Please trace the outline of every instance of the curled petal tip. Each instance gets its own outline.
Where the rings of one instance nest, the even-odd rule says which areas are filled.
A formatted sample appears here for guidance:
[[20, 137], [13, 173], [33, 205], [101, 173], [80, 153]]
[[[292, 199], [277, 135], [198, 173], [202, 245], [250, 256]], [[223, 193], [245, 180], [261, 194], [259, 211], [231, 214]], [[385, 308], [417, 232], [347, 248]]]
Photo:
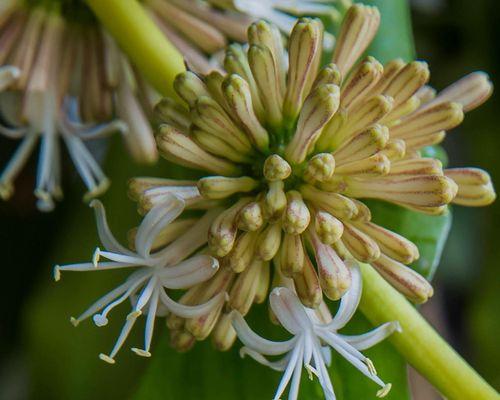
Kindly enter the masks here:
[[142, 349], [136, 348], [131, 348], [131, 349], [135, 354], [139, 356], [148, 358], [151, 357], [151, 353], [148, 351]]
[[115, 364], [115, 360], [109, 356], [103, 353], [101, 353], [100, 355], [99, 353], [99, 358], [103, 361], [109, 364]]
[[53, 277], [55, 282], [58, 282], [61, 278], [60, 266], [58, 265], [56, 265], [53, 270]]

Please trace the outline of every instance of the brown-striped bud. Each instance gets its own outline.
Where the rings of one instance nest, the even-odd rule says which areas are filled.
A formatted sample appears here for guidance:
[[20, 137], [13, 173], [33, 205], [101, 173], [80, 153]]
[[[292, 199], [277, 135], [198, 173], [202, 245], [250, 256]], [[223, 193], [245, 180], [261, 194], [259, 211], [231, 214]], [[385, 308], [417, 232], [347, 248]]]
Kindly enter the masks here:
[[294, 274], [293, 279], [298, 297], [305, 306], [311, 308], [317, 308], [320, 304], [323, 298], [322, 295], [322, 291], [317, 273], [308, 256], [305, 256], [302, 270]]
[[324, 211], [319, 211], [314, 214], [314, 227], [315, 231], [322, 243], [328, 244], [332, 244], [340, 239], [343, 233], [344, 228], [342, 222], [330, 214]]
[[280, 249], [280, 263], [281, 271], [285, 276], [292, 277], [296, 273], [300, 272], [304, 265], [304, 260], [306, 256], [303, 246], [301, 235], [291, 235], [284, 233], [283, 238]]
[[382, 254], [380, 258], [373, 262], [372, 264], [385, 279], [398, 290], [412, 301], [419, 304], [427, 301], [433, 294], [433, 289], [428, 281], [412, 269]]
[[289, 234], [296, 235], [300, 234], [305, 231], [310, 221], [310, 213], [308, 208], [302, 198], [300, 192], [293, 190], [286, 193], [287, 201], [287, 206], [283, 214], [282, 221], [283, 230]]
[[488, 173], [478, 168], [453, 168], [444, 170], [446, 176], [452, 179], [458, 186], [458, 191], [456, 196], [453, 200], [453, 203], [468, 206], [483, 206], [491, 204], [496, 199], [496, 194], [490, 177]]

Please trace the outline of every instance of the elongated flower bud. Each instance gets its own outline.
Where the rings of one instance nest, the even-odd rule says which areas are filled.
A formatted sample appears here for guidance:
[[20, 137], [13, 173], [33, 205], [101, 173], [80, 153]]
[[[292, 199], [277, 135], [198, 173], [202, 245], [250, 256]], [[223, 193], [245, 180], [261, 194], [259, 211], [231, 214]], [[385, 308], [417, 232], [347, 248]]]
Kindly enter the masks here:
[[307, 257], [304, 251], [302, 240], [300, 235], [293, 235], [284, 233], [280, 251], [280, 262], [281, 272], [286, 276], [291, 277], [302, 270], [304, 265], [305, 259]]
[[185, 166], [197, 169], [207, 170], [224, 175], [236, 175], [238, 172], [238, 167], [234, 164], [212, 155], [204, 150], [191, 139], [184, 135], [174, 128], [170, 126], [165, 125], [160, 128], [160, 132], [157, 137], [157, 144], [162, 155], [166, 158]]
[[255, 189], [259, 183], [253, 179], [245, 176], [233, 178], [218, 176], [209, 177], [200, 179], [197, 184], [200, 192], [203, 196], [209, 199], [222, 199], [230, 196], [236, 193], [243, 192], [249, 192]]
[[273, 224], [269, 224], [267, 228], [264, 229], [259, 237], [259, 240], [257, 246], [257, 255], [263, 260], [267, 261], [273, 259], [277, 253], [280, 247], [281, 241], [281, 226], [278, 222]]
[[340, 69], [342, 76], [347, 76], [349, 71], [356, 61], [369, 45], [377, 30], [380, 22], [380, 16], [378, 8], [357, 4], [349, 8], [344, 20], [340, 33], [337, 40], [332, 60]]
[[332, 300], [337, 300], [341, 298], [349, 288], [351, 284], [351, 275], [349, 269], [337, 254], [333, 248], [322, 243], [318, 236], [311, 230], [309, 235], [314, 251], [317, 267], [318, 269], [319, 281], [325, 295]]
[[341, 237], [343, 233], [344, 229], [342, 222], [336, 218], [332, 215], [324, 211], [319, 211], [314, 214], [314, 227], [315, 231], [322, 243], [324, 243], [328, 245], [337, 242]]
[[378, 270], [385, 279], [411, 300], [418, 304], [426, 302], [433, 294], [433, 288], [427, 280], [410, 268], [382, 254], [372, 265]]
[[289, 43], [289, 66], [287, 82], [287, 90], [284, 101], [283, 110], [285, 117], [294, 120], [299, 113], [302, 104], [313, 84], [317, 71], [321, 56], [322, 32], [321, 21], [309, 19], [303, 18], [294, 27], [290, 36]]
[[322, 290], [318, 276], [308, 256], [304, 257], [304, 264], [302, 270], [293, 275], [293, 279], [298, 296], [303, 304], [310, 308], [314, 309], [318, 307], [323, 299]]
[[311, 93], [305, 101], [299, 116], [296, 134], [288, 145], [285, 151], [287, 159], [294, 163], [301, 163], [312, 148], [319, 137], [323, 128], [337, 110], [339, 105], [339, 88], [335, 85], [325, 85], [319, 87]]
[[267, 131], [263, 128], [254, 112], [251, 93], [247, 81], [237, 75], [231, 75], [223, 82], [223, 91], [228, 104], [244, 128], [249, 138], [259, 149], [263, 150], [267, 148], [269, 144], [269, 137]]
[[453, 200], [454, 203], [469, 206], [482, 206], [490, 204], [495, 200], [496, 194], [492, 184], [491, 179], [488, 173], [480, 169], [474, 168], [453, 168], [444, 170], [446, 176], [452, 179], [458, 186], [458, 191], [456, 196]]

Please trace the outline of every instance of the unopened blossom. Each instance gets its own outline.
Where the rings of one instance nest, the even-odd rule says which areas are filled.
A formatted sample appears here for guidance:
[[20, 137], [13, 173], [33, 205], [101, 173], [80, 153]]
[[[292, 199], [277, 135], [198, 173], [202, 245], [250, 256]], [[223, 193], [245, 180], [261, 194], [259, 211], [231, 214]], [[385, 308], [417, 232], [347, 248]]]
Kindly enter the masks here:
[[[358, 306], [361, 297], [362, 283], [359, 268], [356, 264], [350, 263], [352, 278], [351, 286], [341, 299], [339, 309], [333, 318], [322, 310], [314, 310], [304, 307], [293, 290], [285, 287], [275, 287], [269, 297], [271, 309], [279, 322], [293, 337], [286, 341], [273, 341], [263, 338], [252, 330], [241, 315], [236, 310], [232, 315], [232, 323], [240, 340], [246, 346], [240, 349], [240, 356], [248, 355], [258, 362], [275, 370], [284, 372], [273, 400], [280, 400], [289, 384], [288, 400], [294, 400], [298, 397], [302, 368], [306, 369], [311, 379], [317, 377], [327, 400], [335, 400], [334, 389], [327, 368], [330, 364], [332, 349], [345, 359], [363, 374], [381, 387], [376, 397], [383, 397], [391, 390], [391, 384], [384, 383], [378, 376], [373, 363], [360, 352], [373, 346], [383, 340], [395, 331], [402, 332], [398, 322], [388, 322], [371, 331], [361, 335], [349, 336], [338, 333], [351, 319]], [[284, 355], [282, 359], [270, 360], [264, 356], [279, 356]]]
[[[194, 223], [187, 220], [175, 220], [184, 210], [184, 201], [174, 196], [168, 196], [165, 202], [152, 210], [134, 233], [133, 250], [127, 248], [119, 243], [112, 234], [107, 223], [103, 205], [95, 199], [91, 205], [95, 209], [98, 231], [104, 250], [97, 248], [91, 262], [58, 266], [54, 270], [54, 279], [60, 281], [62, 271], [101, 271], [117, 269], [132, 269], [131, 273], [125, 281], [99, 299], [77, 318], [70, 318], [75, 326], [90, 316], [98, 327], [107, 325], [109, 315], [115, 307], [130, 299], [132, 308], [114, 346], [109, 354], [98, 355], [103, 361], [114, 364], [116, 355], [123, 345], [137, 320], [142, 315], [146, 316], [143, 348], [131, 348], [137, 355], [147, 357], [151, 355], [150, 350], [156, 317], [163, 317], [169, 314], [184, 318], [196, 318], [221, 308], [227, 296], [222, 290], [202, 302], [198, 301], [202, 296], [194, 297], [192, 305], [178, 303], [169, 296], [168, 290], [187, 289], [207, 280], [215, 275], [219, 267], [219, 261], [202, 251], [195, 253], [206, 244], [207, 230], [215, 215], [211, 210]], [[110, 261], [101, 261], [102, 257]]]
[[139, 178], [131, 180], [130, 193], [138, 201], [141, 212], [145, 212], [170, 192], [185, 198], [188, 208], [226, 207], [209, 227], [209, 249], [234, 276], [228, 284], [229, 305], [245, 316], [253, 302], [262, 301], [261, 292], [278, 285], [271, 282], [270, 269], [290, 280], [304, 306], [317, 308], [325, 296], [333, 300], [339, 299], [350, 287], [352, 276], [344, 261], [349, 258], [373, 265], [385, 279], [414, 302], [425, 302], [433, 293], [432, 286], [408, 265], [419, 258], [418, 246], [400, 235], [372, 222], [370, 209], [362, 200], [368, 198], [378, 199], [415, 211], [432, 215], [443, 214], [450, 203], [473, 206], [488, 205], [494, 200], [495, 194], [488, 173], [476, 168], [444, 169], [438, 159], [421, 157], [420, 149], [441, 142], [447, 131], [461, 123], [465, 112], [475, 108], [489, 97], [492, 87], [486, 74], [476, 71], [436, 95], [428, 86], [429, 72], [427, 64], [419, 61], [407, 62], [397, 59], [383, 65], [371, 56], [360, 60], [377, 31], [380, 17], [377, 8], [356, 4], [348, 10], [338, 36], [331, 63], [321, 66], [323, 29], [319, 20], [306, 18], [298, 20], [285, 49], [277, 28], [263, 21], [252, 24], [248, 31], [248, 50], [233, 45], [227, 49], [224, 65], [227, 72], [199, 75], [189, 71], [179, 75], [174, 84], [176, 91], [184, 100], [189, 110], [165, 98], [156, 108], [163, 123], [156, 138], [160, 152], [169, 161], [203, 172], [204, 176], [197, 181]]

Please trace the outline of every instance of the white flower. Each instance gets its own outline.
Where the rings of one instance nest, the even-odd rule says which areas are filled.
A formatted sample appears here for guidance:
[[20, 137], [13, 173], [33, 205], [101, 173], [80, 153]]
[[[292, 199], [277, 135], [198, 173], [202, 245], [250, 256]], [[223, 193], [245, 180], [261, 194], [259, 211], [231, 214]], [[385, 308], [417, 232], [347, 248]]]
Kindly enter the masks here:
[[56, 103], [56, 95], [50, 90], [43, 92], [30, 93], [27, 97], [26, 106], [26, 113], [27, 123], [23, 124], [18, 121], [10, 121], [10, 126], [0, 124], [0, 134], [12, 139], [22, 139], [21, 143], [11, 159], [0, 175], [0, 197], [7, 199], [13, 194], [13, 182], [33, 152], [40, 139], [40, 154], [38, 160], [35, 194], [38, 199], [37, 206], [41, 211], [51, 211], [54, 207], [54, 200], [62, 198], [61, 181], [60, 139], [62, 139], [77, 170], [88, 190], [84, 198], [88, 200], [99, 195], [105, 191], [109, 185], [109, 181], [102, 171], [97, 161], [83, 142], [89, 140], [106, 136], [117, 131], [125, 132], [127, 128], [123, 122], [116, 120], [101, 124], [84, 124], [79, 121], [78, 114], [74, 101], [67, 100], [63, 108], [59, 108]]
[[[121, 348], [139, 316], [143, 313], [147, 315], [145, 327], [144, 349], [132, 348], [135, 353], [148, 358], [156, 316], [165, 316], [167, 311], [184, 318], [194, 318], [207, 313], [214, 307], [220, 306], [225, 300], [226, 294], [220, 293], [204, 304], [189, 306], [177, 303], [168, 296], [165, 289], [184, 289], [189, 288], [212, 277], [219, 267], [218, 261], [213, 257], [203, 254], [190, 255], [206, 243], [209, 224], [215, 216], [214, 212], [208, 212], [189, 229], [164, 248], [154, 253], [150, 253], [156, 240], [169, 224], [181, 214], [184, 209], [184, 201], [174, 196], [167, 196], [165, 202], [152, 209], [143, 220], [137, 231], [135, 239], [135, 251], [131, 251], [120, 244], [111, 233], [107, 223], [103, 205], [98, 201], [92, 201], [91, 206], [95, 208], [99, 237], [106, 250], [96, 249], [92, 263], [86, 263], [56, 266], [54, 270], [54, 278], [58, 282], [61, 271], [95, 271], [128, 268], [137, 268], [123, 283], [99, 299], [77, 318], [70, 318], [74, 326], [93, 315], [93, 322], [99, 327], [108, 324], [108, 314], [118, 305], [130, 298], [132, 305], [132, 310], [129, 314], [115, 345], [109, 355], [100, 354], [100, 358], [109, 363], [114, 363], [114, 357]], [[101, 256], [111, 261], [100, 262]]]
[[[335, 395], [327, 368], [331, 360], [330, 347], [337, 352], [366, 376], [382, 387], [377, 393], [377, 397], [384, 397], [389, 391], [392, 384], [386, 384], [376, 375], [376, 371], [371, 361], [359, 351], [371, 347], [384, 339], [396, 330], [402, 331], [398, 322], [389, 322], [365, 334], [354, 336], [339, 335], [338, 330], [345, 326], [353, 315], [359, 303], [362, 287], [361, 277], [357, 264], [349, 262], [352, 275], [352, 285], [346, 294], [342, 297], [337, 314], [328, 324], [321, 323], [316, 311], [304, 307], [291, 289], [277, 286], [270, 295], [270, 304], [272, 309], [282, 326], [295, 336], [286, 342], [270, 341], [253, 332], [239, 313], [233, 312], [233, 325], [239, 338], [245, 345], [239, 353], [243, 356], [247, 354], [260, 363], [278, 371], [285, 371], [273, 400], [279, 400], [290, 381], [289, 399], [297, 399], [302, 369], [302, 365], [306, 368], [310, 376], [317, 375], [326, 399], [335, 400]], [[274, 356], [285, 354], [283, 358], [277, 361], [269, 361], [263, 355]]]

